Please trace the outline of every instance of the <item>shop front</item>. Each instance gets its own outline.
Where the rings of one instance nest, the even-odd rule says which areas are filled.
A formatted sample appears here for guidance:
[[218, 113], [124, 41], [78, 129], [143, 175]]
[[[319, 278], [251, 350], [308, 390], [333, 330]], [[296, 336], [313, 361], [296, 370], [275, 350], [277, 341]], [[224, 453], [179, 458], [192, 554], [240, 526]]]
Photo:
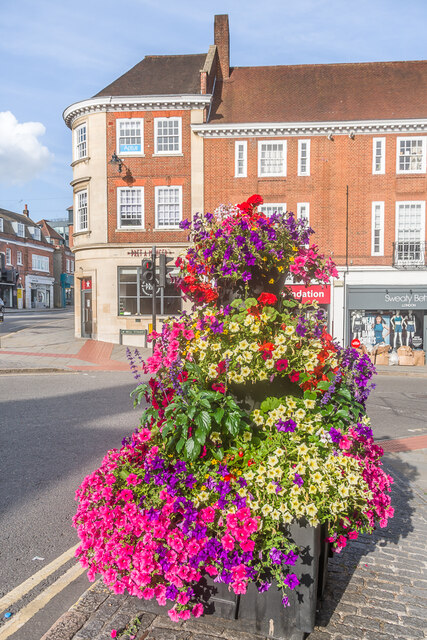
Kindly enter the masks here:
[[31, 309], [53, 308], [53, 290], [54, 278], [50, 277], [27, 275], [25, 279], [26, 308]]
[[402, 347], [407, 347], [413, 350], [424, 350], [427, 343], [427, 286], [416, 286], [405, 288], [401, 286], [364, 286], [348, 286], [347, 291], [347, 344], [356, 339], [370, 351], [380, 345], [386, 345], [396, 350]]

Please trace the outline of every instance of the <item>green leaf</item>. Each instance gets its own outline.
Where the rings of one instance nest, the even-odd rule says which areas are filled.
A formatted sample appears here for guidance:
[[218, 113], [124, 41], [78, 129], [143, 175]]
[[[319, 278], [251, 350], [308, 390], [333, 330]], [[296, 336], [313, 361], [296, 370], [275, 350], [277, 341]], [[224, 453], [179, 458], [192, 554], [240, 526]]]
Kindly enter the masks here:
[[206, 411], [201, 411], [200, 413], [196, 414], [194, 420], [198, 427], [202, 429], [206, 432], [211, 428], [211, 418], [210, 414]]
[[121, 470], [119, 473], [119, 477], [125, 481], [130, 474], [130, 472], [129, 471]]
[[185, 438], [181, 438], [178, 442], [176, 446], [176, 450], [179, 454], [181, 452], [186, 442]]
[[205, 398], [200, 398], [198, 402], [199, 406], [201, 406], [206, 409], [209, 410], [211, 409], [211, 403]]
[[345, 419], [346, 421], [349, 417], [349, 411], [346, 407], [345, 409], [341, 409], [336, 412], [336, 417]]
[[247, 298], [244, 303], [247, 310], [248, 309], [252, 307], [257, 306], [258, 302], [255, 298]]
[[224, 409], [221, 407], [219, 407], [214, 411], [213, 416], [216, 422], [220, 425], [222, 421], [222, 419], [224, 415]]
[[241, 425], [240, 416], [238, 413], [232, 413], [227, 416], [225, 421], [225, 425], [229, 432], [233, 437], [237, 436], [241, 429]]
[[317, 388], [321, 390], [328, 390], [331, 385], [331, 382], [329, 381], [322, 381], [317, 384]]
[[341, 396], [345, 398], [350, 401], [352, 400], [352, 397], [350, 391], [346, 388], [340, 388], [337, 393]]
[[243, 302], [242, 299], [236, 298], [238, 299], [234, 299], [230, 304], [231, 307], [234, 308], [239, 308]]
[[187, 410], [187, 414], [190, 419], [193, 419], [196, 411], [196, 407], [194, 406], [189, 406]]
[[206, 431], [202, 428], [199, 427], [196, 431], [194, 436], [197, 442], [201, 445], [202, 445], [205, 443], [206, 439]]
[[262, 402], [260, 407], [261, 411], [266, 412], [270, 411], [279, 407], [281, 403], [279, 399], [274, 397], [271, 397], [267, 398]]
[[196, 444], [193, 438], [190, 438], [186, 441], [185, 446], [185, 451], [188, 457], [192, 457], [191, 456], [194, 450]]
[[296, 301], [292, 300], [283, 299], [282, 301], [282, 305], [287, 308], [294, 308], [298, 304]]
[[172, 430], [174, 426], [174, 424], [173, 422], [168, 420], [162, 429], [162, 436], [164, 440], [167, 436]]
[[216, 459], [221, 461], [223, 459], [224, 455], [224, 450], [221, 448], [211, 451]]

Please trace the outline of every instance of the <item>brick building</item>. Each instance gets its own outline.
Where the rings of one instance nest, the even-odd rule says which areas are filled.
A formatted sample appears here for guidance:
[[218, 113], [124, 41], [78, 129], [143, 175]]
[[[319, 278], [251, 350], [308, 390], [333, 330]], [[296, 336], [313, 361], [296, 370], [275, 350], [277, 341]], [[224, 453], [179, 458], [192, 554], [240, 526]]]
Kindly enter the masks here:
[[0, 251], [1, 263], [0, 286], [0, 295], [4, 302], [6, 307], [35, 309], [44, 308], [53, 308], [54, 302], [53, 287], [54, 283], [53, 270], [53, 255], [55, 250], [47, 241], [38, 225], [29, 216], [29, 211], [26, 204], [22, 215], [0, 208]]
[[[418, 344], [427, 343], [427, 286], [425, 208], [427, 193], [426, 163], [427, 119], [427, 61], [258, 67], [230, 67], [228, 16], [215, 16], [214, 43], [205, 54], [179, 56], [148, 56], [94, 97], [69, 106], [63, 117], [73, 132], [75, 217], [74, 242], [77, 277], [81, 285], [85, 305], [94, 303], [89, 332], [97, 338], [117, 341], [120, 331], [148, 324], [150, 308], [139, 280], [139, 259], [151, 252], [152, 245], [175, 256], [185, 245], [185, 235], [177, 229], [180, 218], [189, 218], [196, 210], [211, 209], [223, 202], [238, 202], [255, 192], [264, 196], [266, 212], [281, 208], [308, 218], [316, 233], [313, 240], [338, 263], [341, 278], [325, 290], [298, 291], [298, 295], [317, 297], [328, 312], [331, 332], [345, 342], [356, 336], [368, 343], [375, 339], [375, 325], [383, 325], [383, 337], [398, 345], [412, 333]], [[180, 305], [169, 290], [166, 310], [173, 311]], [[83, 316], [76, 304], [76, 333], [81, 336]]]
[[47, 220], [43, 219], [37, 223], [47, 241], [54, 247], [55, 251], [53, 257], [54, 293], [54, 307], [59, 308], [74, 304], [74, 265], [75, 261], [73, 252], [67, 245], [65, 238], [52, 227]]

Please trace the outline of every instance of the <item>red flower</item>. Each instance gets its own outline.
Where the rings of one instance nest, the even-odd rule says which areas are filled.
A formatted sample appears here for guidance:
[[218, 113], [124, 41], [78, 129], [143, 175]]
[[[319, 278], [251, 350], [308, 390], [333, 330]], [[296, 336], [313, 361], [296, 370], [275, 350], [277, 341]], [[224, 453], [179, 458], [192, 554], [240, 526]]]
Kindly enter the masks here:
[[259, 345], [258, 350], [261, 351], [270, 351], [270, 352], [274, 350], [274, 344], [269, 342], [264, 342], [264, 343]]
[[276, 368], [278, 371], [282, 371], [288, 368], [288, 360], [286, 359], [281, 359], [276, 362]]
[[226, 363], [224, 360], [219, 362], [216, 368], [217, 372], [220, 374], [224, 372], [226, 368]]
[[289, 378], [291, 382], [298, 382], [300, 377], [300, 373], [295, 371], [293, 371], [289, 374]]
[[253, 206], [258, 206], [263, 203], [263, 199], [260, 195], [256, 194], [255, 194], [248, 198], [247, 203], [252, 205]]
[[221, 383], [217, 384], [218, 383], [213, 383], [212, 386], [212, 390], [217, 391], [221, 393], [225, 393], [225, 385]]
[[264, 306], [267, 305], [273, 305], [277, 302], [278, 298], [273, 294], [264, 292], [258, 298], [258, 300], [259, 304]]

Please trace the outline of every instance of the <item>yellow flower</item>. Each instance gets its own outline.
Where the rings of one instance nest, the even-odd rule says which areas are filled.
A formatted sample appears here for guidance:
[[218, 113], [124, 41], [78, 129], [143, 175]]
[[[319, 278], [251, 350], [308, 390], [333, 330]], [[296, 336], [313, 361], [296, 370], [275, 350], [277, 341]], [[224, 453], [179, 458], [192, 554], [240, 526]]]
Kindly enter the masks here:
[[272, 277], [269, 281], [269, 284], [274, 284], [274, 280]]
[[244, 442], [248, 442], [252, 439], [252, 435], [251, 432], [248, 431], [243, 434], [243, 438], [242, 438]]

